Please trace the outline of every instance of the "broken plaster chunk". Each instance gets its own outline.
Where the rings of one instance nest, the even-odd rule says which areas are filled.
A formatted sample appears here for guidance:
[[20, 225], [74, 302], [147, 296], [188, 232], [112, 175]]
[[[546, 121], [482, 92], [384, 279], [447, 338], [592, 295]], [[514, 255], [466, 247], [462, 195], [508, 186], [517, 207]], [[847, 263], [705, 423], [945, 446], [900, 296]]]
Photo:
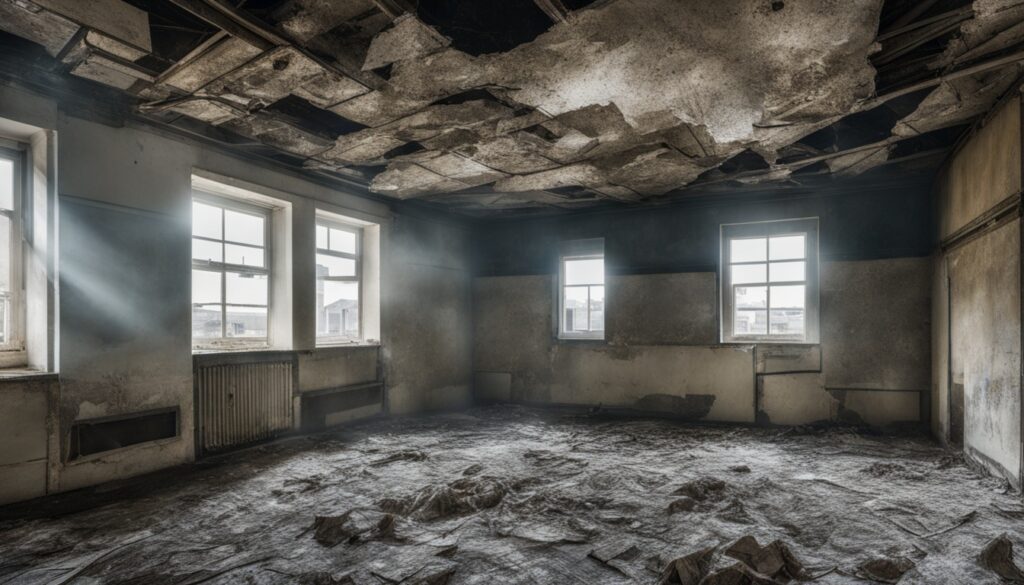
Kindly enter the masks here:
[[716, 548], [712, 547], [697, 551], [671, 561], [663, 570], [658, 585], [698, 585], [708, 574], [714, 563]]
[[451, 44], [451, 40], [437, 32], [434, 28], [424, 23], [410, 12], [396, 18], [392, 27], [376, 35], [370, 44], [362, 70], [367, 71], [386, 66], [396, 62], [425, 56], [445, 48]]
[[229, 98], [233, 96], [243, 102], [259, 102], [270, 104], [283, 98], [293, 91], [325, 72], [322, 66], [292, 47], [278, 47], [268, 51], [207, 87], [206, 91], [215, 95], [222, 95]]
[[726, 550], [724, 554], [739, 561], [759, 573], [773, 578], [792, 579], [801, 579], [807, 576], [803, 564], [799, 561], [786, 544], [778, 540], [762, 547], [753, 536], [748, 535], [739, 539]]
[[981, 566], [994, 572], [1005, 581], [1015, 584], [1024, 584], [1024, 572], [1015, 563], [1013, 557], [1013, 544], [1005, 532], [988, 543], [978, 557], [978, 562]]
[[887, 557], [870, 559], [859, 564], [853, 572], [857, 577], [875, 582], [891, 584], [898, 583], [905, 573], [915, 567], [915, 563], [907, 557], [898, 556], [891, 558]]

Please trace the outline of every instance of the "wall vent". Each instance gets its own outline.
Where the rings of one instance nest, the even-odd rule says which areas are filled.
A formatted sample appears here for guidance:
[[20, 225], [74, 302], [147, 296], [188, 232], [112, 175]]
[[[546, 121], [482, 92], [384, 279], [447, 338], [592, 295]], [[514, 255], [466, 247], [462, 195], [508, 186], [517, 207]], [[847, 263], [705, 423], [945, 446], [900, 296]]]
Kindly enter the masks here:
[[107, 417], [77, 421], [72, 425], [68, 457], [69, 461], [83, 457], [151, 441], [179, 437], [179, 412], [177, 408], [169, 408], [121, 416]]

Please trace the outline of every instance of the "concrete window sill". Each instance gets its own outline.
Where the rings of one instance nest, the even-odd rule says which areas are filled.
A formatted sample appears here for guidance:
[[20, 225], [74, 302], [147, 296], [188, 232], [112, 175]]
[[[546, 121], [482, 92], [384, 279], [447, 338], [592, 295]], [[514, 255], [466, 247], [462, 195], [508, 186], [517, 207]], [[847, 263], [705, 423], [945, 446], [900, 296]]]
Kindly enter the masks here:
[[57, 373], [34, 370], [23, 368], [7, 368], [5, 369], [0, 369], [0, 384], [7, 382], [34, 381], [51, 379], [55, 381], [58, 377]]

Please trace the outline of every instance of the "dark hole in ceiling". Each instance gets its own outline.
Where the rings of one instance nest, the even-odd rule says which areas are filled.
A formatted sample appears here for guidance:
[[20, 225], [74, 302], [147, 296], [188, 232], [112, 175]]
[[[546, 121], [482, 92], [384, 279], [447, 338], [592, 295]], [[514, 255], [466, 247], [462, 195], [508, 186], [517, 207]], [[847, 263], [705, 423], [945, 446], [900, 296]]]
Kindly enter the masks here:
[[418, 142], [409, 142], [386, 152], [383, 156], [383, 158], [388, 159], [394, 158], [394, 157], [406, 155], [425, 150], [423, 146]]
[[452, 46], [473, 55], [502, 52], [531, 41], [554, 25], [550, 18], [531, 0], [504, 0], [497, 2], [486, 2], [478, 0], [419, 0], [417, 10], [418, 16], [426, 23], [435, 27], [443, 34], [452, 39]]
[[890, 135], [892, 129], [900, 119], [913, 112], [924, 99], [931, 93], [932, 88], [902, 96], [875, 108], [850, 115], [834, 124], [801, 139], [800, 143], [823, 152], [830, 152], [858, 147], [883, 140]]
[[896, 144], [891, 158], [895, 159], [919, 153], [948, 148], [956, 142], [958, 138], [969, 129], [969, 123], [937, 130], [923, 134], [912, 139], [905, 140]]
[[499, 103], [501, 102], [495, 96], [485, 89], [473, 89], [468, 91], [462, 92], [436, 101], [431, 105], [455, 105], [473, 101], [482, 100]]
[[741, 152], [723, 163], [719, 168], [722, 172], [729, 173], [756, 170], [762, 170], [769, 169], [770, 165], [766, 162], [762, 156], [748, 149]]
[[352, 133], [366, 128], [366, 126], [347, 119], [332, 112], [318, 108], [304, 99], [293, 95], [289, 95], [284, 98], [268, 106], [266, 110], [283, 114], [292, 119], [294, 123], [305, 129], [334, 139], [341, 135]]
[[185, 56], [195, 47], [215, 33], [217, 29], [186, 11], [179, 8], [170, 2], [153, 2], [145, 0], [126, 0], [127, 3], [148, 12], [150, 16], [150, 30], [154, 53], [143, 58], [139, 63], [153, 69], [162, 70]]

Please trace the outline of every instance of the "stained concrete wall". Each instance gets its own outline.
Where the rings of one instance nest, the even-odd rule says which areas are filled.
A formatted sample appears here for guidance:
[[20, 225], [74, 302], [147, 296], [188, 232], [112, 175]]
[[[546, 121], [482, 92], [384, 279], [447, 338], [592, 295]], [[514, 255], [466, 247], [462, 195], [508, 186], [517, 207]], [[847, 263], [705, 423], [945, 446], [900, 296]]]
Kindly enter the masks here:
[[[823, 421], [864, 423], [881, 426], [922, 422], [930, 377], [930, 185], [927, 178], [903, 177], [901, 183], [887, 182], [860, 180], [838, 182], [825, 190], [794, 189], [743, 196], [695, 197], [673, 205], [538, 219], [484, 222], [477, 230], [476, 274], [473, 290], [475, 391], [481, 399], [624, 406], [713, 420], [757, 421], [768, 424], [804, 424]], [[818, 216], [820, 223], [821, 343], [816, 345], [720, 346], [718, 275], [720, 224]], [[606, 256], [606, 342], [564, 342], [556, 339], [554, 304], [557, 298], [558, 248], [562, 240], [604, 237]], [[715, 396], [715, 404], [736, 404], [730, 414], [688, 409], [697, 404], [685, 396], [695, 392]], [[670, 398], [642, 401], [647, 394], [666, 394]]]
[[961, 433], [965, 450], [972, 459], [1019, 486], [1021, 470], [1020, 285], [1020, 220], [991, 221], [998, 211], [1019, 200], [1021, 186], [1020, 99], [1015, 97], [991, 115], [949, 162], [937, 183], [938, 233], [944, 248], [934, 257], [935, 271], [932, 287], [937, 298], [933, 331], [932, 428], [943, 440], [958, 440]]
[[[146, 127], [107, 125], [67, 115], [47, 98], [3, 86], [0, 116], [55, 129], [59, 137], [60, 249], [60, 401], [53, 406], [58, 429], [49, 491], [66, 490], [186, 462], [193, 458], [190, 256], [191, 176], [196, 171], [232, 178], [266, 191], [290, 204], [292, 213], [292, 331], [283, 348], [300, 352], [300, 390], [355, 384], [383, 371], [394, 413], [467, 403], [470, 383], [468, 232], [457, 222], [391, 204], [359, 197], [302, 179], [300, 175], [258, 164]], [[317, 207], [381, 225], [382, 348], [315, 348], [313, 253], [313, 220]], [[67, 433], [75, 419], [123, 415], [160, 407], [177, 407], [181, 415], [181, 437], [132, 446], [67, 464]]]
[[0, 443], [0, 505], [44, 495], [47, 491], [50, 447], [56, 434], [54, 430], [53, 404], [57, 398], [57, 384], [54, 376], [35, 376], [30, 379], [8, 380], [0, 378], [0, 427], [3, 431], [3, 439]]
[[608, 278], [606, 342], [558, 341], [555, 330], [556, 277], [552, 275], [477, 277], [474, 283], [474, 369], [480, 398], [523, 402], [614, 406], [706, 420], [790, 425], [823, 422], [863, 423], [875, 426], [919, 423], [924, 415], [920, 406], [929, 382], [930, 261], [927, 257], [853, 262], [824, 262], [821, 271], [822, 338], [820, 346], [718, 346], [716, 273], [692, 273], [616, 276]]
[[442, 223], [413, 220], [399, 216], [395, 220], [390, 254], [384, 268], [387, 278], [383, 290], [384, 305], [388, 309], [383, 313], [384, 335], [385, 378], [389, 388], [389, 407], [393, 414], [461, 407], [469, 404], [471, 383], [471, 309], [470, 232]]
[[936, 299], [932, 332], [931, 427], [945, 441], [962, 437], [964, 450], [972, 460], [1019, 486], [1021, 482], [1021, 372], [1020, 221], [1016, 212], [1021, 190], [1021, 99], [1015, 96], [993, 111], [949, 161], [936, 182], [936, 229], [941, 245], [933, 258], [934, 270], [932, 286]]

